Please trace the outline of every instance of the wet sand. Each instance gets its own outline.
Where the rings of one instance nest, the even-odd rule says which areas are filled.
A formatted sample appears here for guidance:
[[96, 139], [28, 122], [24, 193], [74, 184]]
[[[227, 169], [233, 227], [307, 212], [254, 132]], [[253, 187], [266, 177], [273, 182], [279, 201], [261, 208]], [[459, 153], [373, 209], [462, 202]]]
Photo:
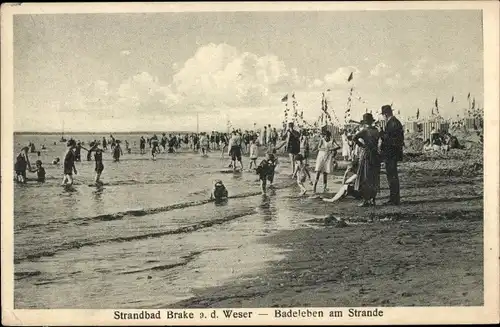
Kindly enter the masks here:
[[[377, 207], [368, 209], [356, 207], [359, 202], [352, 199], [346, 199], [334, 204], [313, 200], [307, 205], [301, 205], [300, 210], [313, 216], [324, 215], [324, 219], [318, 218], [308, 220], [315, 226], [283, 231], [265, 238], [263, 242], [285, 251], [285, 259], [275, 262], [264, 272], [242, 278], [223, 286], [194, 290], [195, 297], [167, 306], [171, 308], [190, 307], [194, 308], [219, 307], [307, 307], [362, 306], [479, 306], [483, 304], [483, 190], [482, 165], [462, 159], [451, 159], [438, 166], [430, 161], [402, 163], [400, 171], [401, 193], [401, 205], [396, 207], [380, 205], [389, 198], [385, 174], [381, 176], [381, 189]], [[337, 223], [343, 218], [347, 224]]]

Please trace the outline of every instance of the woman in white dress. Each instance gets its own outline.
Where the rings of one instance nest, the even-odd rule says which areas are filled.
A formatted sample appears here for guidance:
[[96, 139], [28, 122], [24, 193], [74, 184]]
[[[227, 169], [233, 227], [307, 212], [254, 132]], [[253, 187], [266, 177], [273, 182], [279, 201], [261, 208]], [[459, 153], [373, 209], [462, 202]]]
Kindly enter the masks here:
[[342, 141], [342, 155], [344, 160], [350, 160], [351, 158], [350, 153], [351, 151], [348, 136], [347, 130], [343, 130], [342, 137], [341, 135]]
[[318, 151], [315, 168], [316, 176], [313, 188], [313, 192], [316, 193], [317, 186], [320, 176], [323, 175], [323, 182], [324, 192], [327, 192], [327, 183], [328, 175], [333, 171], [335, 162], [334, 157], [335, 159], [336, 152], [339, 148], [336, 143], [332, 140], [330, 131], [324, 131], [324, 132], [318, 144]]

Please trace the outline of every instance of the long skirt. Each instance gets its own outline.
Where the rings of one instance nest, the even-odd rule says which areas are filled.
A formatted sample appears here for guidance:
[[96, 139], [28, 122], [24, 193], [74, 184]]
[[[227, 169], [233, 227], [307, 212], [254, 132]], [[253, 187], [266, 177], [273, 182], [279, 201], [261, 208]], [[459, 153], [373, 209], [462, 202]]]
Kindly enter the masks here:
[[354, 189], [359, 192], [365, 200], [369, 200], [375, 198], [379, 190], [380, 184], [380, 157], [376, 149], [372, 150], [362, 149], [360, 154], [359, 165], [357, 174], [358, 176], [355, 182]]

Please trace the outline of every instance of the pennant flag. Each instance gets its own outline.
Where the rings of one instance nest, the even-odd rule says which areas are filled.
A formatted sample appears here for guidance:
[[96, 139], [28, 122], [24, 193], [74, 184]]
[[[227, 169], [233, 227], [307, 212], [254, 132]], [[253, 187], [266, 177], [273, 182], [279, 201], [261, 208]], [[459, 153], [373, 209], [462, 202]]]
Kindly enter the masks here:
[[451, 101], [453, 104], [454, 100], [454, 96], [452, 96]]
[[293, 99], [295, 99], [295, 93], [293, 93], [292, 96]]
[[435, 104], [436, 110], [438, 107], [438, 100], [436, 97]]
[[419, 113], [419, 108], [417, 108], [416, 117], [417, 121], [419, 119], [420, 111]]
[[353, 78], [353, 72], [351, 72], [349, 76], [347, 81], [350, 82]]
[[288, 94], [286, 94], [281, 100], [281, 102], [287, 102], [288, 100]]
[[325, 90], [328, 92], [332, 90], [330, 89]]
[[471, 109], [475, 109], [475, 97], [472, 102], [472, 106]]
[[469, 91], [467, 98], [469, 101], [470, 97], [470, 93]]

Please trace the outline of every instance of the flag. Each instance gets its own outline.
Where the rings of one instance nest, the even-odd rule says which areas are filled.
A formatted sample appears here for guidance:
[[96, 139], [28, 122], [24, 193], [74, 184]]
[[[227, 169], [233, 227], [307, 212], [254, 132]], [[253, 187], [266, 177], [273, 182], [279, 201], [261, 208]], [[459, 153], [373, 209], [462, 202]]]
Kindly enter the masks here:
[[454, 96], [452, 96], [451, 101], [453, 104], [454, 100]]
[[330, 89], [325, 90], [328, 92], [332, 90]]
[[472, 106], [471, 109], [475, 109], [475, 97], [472, 102]]
[[350, 82], [353, 78], [353, 72], [351, 72], [349, 76], [347, 81]]
[[470, 97], [470, 93], [469, 91], [467, 98], [469, 101]]
[[286, 94], [281, 100], [281, 102], [287, 102], [288, 100], [288, 94]]
[[292, 96], [293, 99], [295, 99], [295, 93], [293, 93]]
[[419, 119], [420, 111], [419, 113], [419, 108], [417, 108], [416, 117], [417, 121]]
[[438, 107], [438, 100], [436, 97], [435, 104], [436, 110]]

